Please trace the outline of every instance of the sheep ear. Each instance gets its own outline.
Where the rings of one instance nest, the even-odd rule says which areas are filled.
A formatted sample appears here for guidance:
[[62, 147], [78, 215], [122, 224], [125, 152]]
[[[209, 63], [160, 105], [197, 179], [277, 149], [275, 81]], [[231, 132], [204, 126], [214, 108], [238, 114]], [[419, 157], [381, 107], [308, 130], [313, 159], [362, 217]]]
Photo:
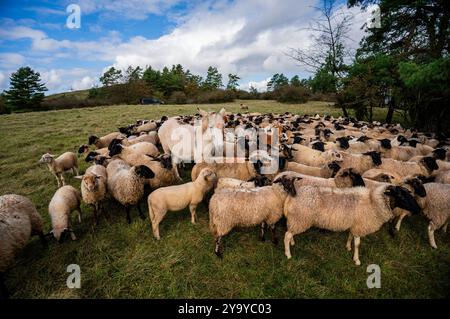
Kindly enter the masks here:
[[208, 114], [209, 113], [203, 110], [198, 107], [197, 108], [198, 111], [202, 117], [206, 117]]
[[76, 175], [78, 176], [74, 176], [74, 178], [79, 179], [81, 180], [81, 178], [82, 180], [84, 175]]
[[223, 117], [225, 115], [226, 111], [223, 107], [219, 112], [219, 114]]

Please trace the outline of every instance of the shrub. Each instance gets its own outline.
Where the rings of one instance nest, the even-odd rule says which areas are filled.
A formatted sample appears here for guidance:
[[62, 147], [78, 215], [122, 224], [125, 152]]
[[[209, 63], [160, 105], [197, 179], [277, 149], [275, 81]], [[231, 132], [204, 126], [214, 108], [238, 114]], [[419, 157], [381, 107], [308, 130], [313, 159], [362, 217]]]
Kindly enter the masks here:
[[305, 103], [309, 100], [310, 94], [309, 90], [303, 87], [287, 86], [283, 86], [274, 92], [276, 100], [279, 102], [288, 103], [286, 102], [293, 103]]
[[6, 104], [5, 98], [1, 95], [0, 96], [0, 114], [9, 114], [10, 112], [10, 111]]
[[197, 104], [198, 103], [218, 103], [231, 102], [234, 100], [234, 96], [233, 92], [228, 91], [224, 90], [214, 90], [212, 91], [207, 91], [199, 93], [195, 100]]
[[187, 97], [185, 93], [181, 91], [177, 91], [173, 92], [168, 100], [168, 103], [171, 104], [186, 104], [187, 102]]

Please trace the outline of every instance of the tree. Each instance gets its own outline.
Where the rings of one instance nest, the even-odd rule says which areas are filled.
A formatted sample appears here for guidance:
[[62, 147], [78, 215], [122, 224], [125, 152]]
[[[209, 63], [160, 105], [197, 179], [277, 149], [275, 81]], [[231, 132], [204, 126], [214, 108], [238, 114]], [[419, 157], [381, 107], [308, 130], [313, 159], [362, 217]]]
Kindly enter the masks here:
[[404, 2], [393, 0], [348, 0], [349, 6], [360, 5], [364, 7], [377, 2], [380, 9], [380, 28], [366, 28], [367, 35], [362, 39], [357, 55], [366, 58], [381, 54], [389, 56], [394, 61], [398, 71], [394, 87], [397, 93], [389, 102], [389, 109], [386, 121], [391, 121], [394, 110], [399, 108], [407, 111], [416, 128], [434, 131], [449, 131], [450, 123], [448, 107], [450, 97], [448, 89], [449, 81], [447, 69], [450, 50], [450, 6], [448, 1], [442, 0], [414, 1]]
[[276, 73], [278, 74], [274, 74], [267, 84], [267, 90], [270, 91], [274, 91], [284, 86], [290, 85], [289, 84], [289, 79], [282, 73], [280, 74]]
[[120, 70], [115, 69], [114, 67], [111, 67], [106, 71], [104, 73], [99, 79], [103, 86], [109, 86], [113, 85], [118, 84], [120, 80], [122, 77], [122, 71]]
[[27, 110], [38, 110], [44, 97], [44, 93], [47, 89], [41, 81], [39, 72], [36, 72], [29, 67], [22, 67], [10, 76], [10, 89], [4, 92], [4, 97], [6, 100], [6, 104], [13, 110], [18, 110], [22, 109]]
[[223, 85], [222, 80], [222, 76], [219, 72], [217, 68], [215, 67], [210, 66], [207, 72], [207, 76], [204, 82], [203, 83], [203, 88], [207, 90], [212, 90], [221, 88]]
[[303, 86], [301, 81], [298, 75], [296, 75], [292, 77], [290, 81], [290, 85], [296, 87], [298, 87]]
[[133, 81], [136, 81], [141, 79], [143, 74], [142, 68], [139, 66], [138, 66], [134, 68], [131, 66], [129, 66], [125, 72], [125, 73], [123, 77], [123, 83], [129, 83]]
[[259, 95], [258, 94], [258, 92], [257, 88], [251, 85], [249, 88], [249, 93], [255, 96]]
[[238, 75], [234, 74], [230, 74], [232, 73], [228, 74], [228, 79], [227, 90], [237, 91], [236, 90], [239, 85], [238, 82], [241, 79]]
[[[312, 45], [308, 48], [291, 48], [287, 55], [296, 61], [307, 70], [313, 73], [326, 72], [330, 74], [335, 80], [331, 81], [335, 85], [334, 92], [337, 92], [341, 87], [341, 81], [345, 74], [347, 67], [345, 63], [345, 59], [351, 56], [351, 52], [345, 48], [344, 42], [348, 37], [352, 23], [353, 16], [350, 14], [338, 9], [335, 0], [323, 0], [321, 8], [316, 8], [320, 13], [321, 17], [314, 20], [307, 29], [312, 32]], [[345, 106], [341, 106], [344, 116], [348, 117]]]

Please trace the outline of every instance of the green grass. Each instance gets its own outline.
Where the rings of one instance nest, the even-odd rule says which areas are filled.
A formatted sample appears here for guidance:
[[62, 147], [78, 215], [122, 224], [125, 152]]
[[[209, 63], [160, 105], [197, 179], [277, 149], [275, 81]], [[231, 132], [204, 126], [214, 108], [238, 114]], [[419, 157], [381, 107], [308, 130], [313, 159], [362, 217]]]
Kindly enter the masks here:
[[[361, 267], [354, 266], [350, 253], [345, 250], [346, 234], [312, 230], [296, 237], [296, 244], [292, 249], [293, 259], [288, 261], [284, 256], [282, 242], [278, 246], [258, 241], [258, 228], [234, 231], [224, 238], [225, 256], [221, 261], [213, 253], [213, 238], [209, 232], [207, 210], [203, 205], [198, 208], [198, 224], [192, 226], [188, 210], [169, 213], [160, 226], [162, 239], [158, 243], [152, 236], [149, 221], [139, 219], [136, 209], [132, 211], [133, 224], [127, 225], [123, 211], [112, 203], [107, 204], [111, 217], [108, 221], [102, 218], [98, 227], [93, 227], [91, 207], [82, 206], [84, 220], [81, 225], [74, 221], [74, 228], [79, 240], [66, 242], [60, 245], [52, 242], [46, 251], [35, 237], [18, 257], [16, 265], [8, 272], [6, 283], [15, 298], [262, 298], [419, 298], [448, 297], [450, 289], [450, 242], [448, 233], [436, 232], [437, 250], [432, 250], [427, 241], [425, 220], [420, 216], [406, 219], [398, 236], [394, 239], [389, 236], [386, 228], [361, 240]], [[197, 106], [191, 105], [182, 106], [166, 105], [162, 106], [115, 106], [8, 115], [0, 116], [0, 194], [15, 193], [29, 196], [45, 220], [46, 230], [50, 229], [47, 206], [56, 188], [56, 181], [46, 168], [38, 164], [39, 157], [46, 152], [57, 154], [70, 150], [75, 151], [80, 144], [85, 143], [89, 134], [104, 134], [138, 119], [159, 118], [163, 115], [194, 114]], [[325, 113], [339, 116], [341, 111], [324, 102], [312, 102], [302, 105], [281, 104], [270, 101], [245, 101], [252, 111], [270, 112]], [[81, 266], [81, 289], [67, 289], [66, 284], [66, 267], [73, 263]], [[366, 267], [373, 263], [381, 266], [381, 289], [366, 288]], [[202, 105], [205, 110], [217, 110], [223, 106], [234, 112], [240, 112], [239, 102], [217, 105]], [[281, 220], [277, 231], [279, 239], [284, 236], [285, 223]], [[384, 110], [376, 109], [375, 119], [383, 119]], [[79, 188], [79, 181], [68, 177], [69, 183]], [[80, 158], [82, 172], [88, 167]], [[190, 172], [186, 171], [182, 173], [187, 181]]]

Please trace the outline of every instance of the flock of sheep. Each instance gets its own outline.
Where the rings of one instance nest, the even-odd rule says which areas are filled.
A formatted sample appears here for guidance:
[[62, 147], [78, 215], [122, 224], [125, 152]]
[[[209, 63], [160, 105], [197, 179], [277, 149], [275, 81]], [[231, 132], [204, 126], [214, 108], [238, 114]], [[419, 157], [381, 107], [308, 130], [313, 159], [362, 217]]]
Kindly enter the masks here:
[[[359, 254], [360, 238], [375, 232], [388, 222], [399, 231], [402, 219], [410, 214], [423, 214], [429, 221], [427, 230], [430, 244], [435, 249], [434, 231], [441, 228], [445, 231], [450, 218], [450, 181], [449, 142], [444, 135], [425, 134], [396, 125], [384, 125], [328, 116], [302, 116], [289, 113], [279, 114], [246, 113], [230, 114], [223, 109], [219, 112], [206, 112], [202, 110], [192, 116], [163, 117], [159, 120], [139, 121], [102, 137], [90, 136], [87, 145], [80, 146], [78, 153], [84, 154], [86, 162], [94, 162], [83, 175], [79, 176], [77, 155], [69, 151], [57, 157], [47, 153], [41, 159], [56, 178], [58, 187], [48, 206], [52, 230], [45, 235], [42, 219], [31, 201], [21, 195], [4, 195], [0, 197], [0, 294], [7, 295], [2, 275], [14, 264], [15, 257], [33, 235], [39, 235], [45, 246], [48, 235], [61, 242], [69, 235], [73, 241], [76, 237], [71, 222], [71, 213], [77, 211], [81, 223], [80, 202], [92, 205], [94, 221], [97, 225], [101, 216], [108, 217], [103, 204], [108, 200], [115, 200], [124, 207], [128, 223], [131, 222], [130, 209], [137, 206], [141, 218], [146, 219], [139, 204], [143, 198], [147, 198], [150, 221], [155, 239], [160, 239], [159, 225], [168, 211], [179, 211], [189, 207], [192, 224], [196, 219], [196, 208], [202, 202], [208, 203], [210, 228], [215, 240], [215, 252], [220, 258], [223, 253], [223, 237], [236, 227], [260, 226], [260, 239], [264, 240], [266, 228], [270, 230], [273, 243], [277, 243], [275, 228], [280, 219], [285, 218], [287, 226], [284, 238], [285, 255], [290, 258], [295, 235], [300, 234], [313, 227], [335, 231], [348, 231], [347, 249], [351, 252], [353, 243], [355, 264], [360, 265]], [[175, 153], [174, 132], [181, 129], [188, 141], [195, 141], [195, 123], [199, 124], [201, 142], [205, 145], [214, 140], [213, 130], [222, 133], [221, 144], [244, 156], [239, 158], [194, 163], [191, 172], [191, 182], [182, 184], [178, 169], [186, 163], [197, 160], [194, 155], [195, 142], [184, 144], [184, 157]], [[247, 135], [233, 136], [223, 133], [229, 129], [245, 132], [256, 128], [263, 132], [256, 140]], [[70, 170], [81, 182], [80, 190], [65, 184], [64, 174]], [[223, 155], [214, 148], [203, 147], [202, 153], [218, 159]], [[276, 159], [277, 169], [267, 174], [265, 170]]]

